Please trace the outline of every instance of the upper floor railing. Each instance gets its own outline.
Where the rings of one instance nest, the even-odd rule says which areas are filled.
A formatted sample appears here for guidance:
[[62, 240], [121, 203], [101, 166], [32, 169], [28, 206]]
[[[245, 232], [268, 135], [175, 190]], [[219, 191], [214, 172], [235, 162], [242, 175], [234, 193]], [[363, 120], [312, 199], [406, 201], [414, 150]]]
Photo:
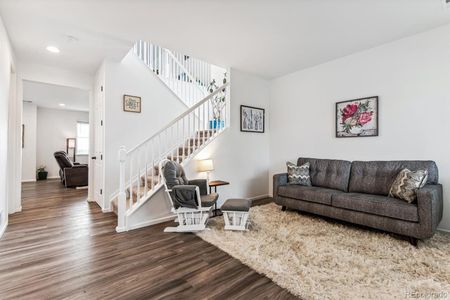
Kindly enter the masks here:
[[149, 43], [142, 41], [138, 41], [134, 46], [133, 51], [171, 90], [189, 107], [201, 100], [209, 94], [208, 87], [212, 81], [221, 82], [226, 70], [214, 65], [187, 55], [183, 54]]

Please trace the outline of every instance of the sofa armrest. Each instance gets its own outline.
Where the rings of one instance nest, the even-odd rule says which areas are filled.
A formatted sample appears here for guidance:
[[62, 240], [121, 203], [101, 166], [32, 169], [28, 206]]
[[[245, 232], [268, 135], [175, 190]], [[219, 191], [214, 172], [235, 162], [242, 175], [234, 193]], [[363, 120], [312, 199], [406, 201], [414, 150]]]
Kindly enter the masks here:
[[419, 221], [424, 230], [428, 233], [432, 234], [436, 229], [443, 216], [443, 190], [441, 184], [427, 184], [422, 188], [417, 191], [417, 199], [418, 207]]
[[199, 187], [200, 191], [200, 195], [207, 195], [208, 193], [207, 184], [207, 180], [205, 179], [195, 179], [193, 180], [189, 180], [188, 183], [190, 185], [194, 185]]
[[286, 173], [280, 173], [282, 174], [277, 174], [273, 175], [273, 189], [272, 194], [273, 192], [273, 198], [276, 203], [277, 203], [278, 195], [278, 187], [280, 186], [287, 185], [288, 181], [288, 174]]
[[87, 186], [88, 184], [88, 168], [85, 166], [79, 166], [75, 167], [69, 168], [64, 168], [64, 172], [65, 186], [68, 187], [72, 187]]

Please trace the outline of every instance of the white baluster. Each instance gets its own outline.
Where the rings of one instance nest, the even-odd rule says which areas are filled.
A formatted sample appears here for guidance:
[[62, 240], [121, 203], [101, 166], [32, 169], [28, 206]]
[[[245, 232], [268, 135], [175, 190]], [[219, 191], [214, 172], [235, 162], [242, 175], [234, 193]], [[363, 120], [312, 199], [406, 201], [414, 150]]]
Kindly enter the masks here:
[[126, 196], [125, 173], [126, 161], [127, 157], [125, 147], [121, 147], [119, 151], [119, 159], [120, 163], [119, 174], [120, 174], [119, 179], [119, 193], [117, 201], [118, 224], [115, 230], [119, 232], [126, 230], [125, 210], [126, 208]]

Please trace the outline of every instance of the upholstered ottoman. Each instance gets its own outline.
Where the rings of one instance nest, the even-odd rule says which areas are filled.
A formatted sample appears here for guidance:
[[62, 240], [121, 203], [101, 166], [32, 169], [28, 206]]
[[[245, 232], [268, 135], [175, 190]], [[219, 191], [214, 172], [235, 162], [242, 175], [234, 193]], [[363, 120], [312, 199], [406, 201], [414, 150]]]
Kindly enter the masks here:
[[251, 204], [251, 200], [245, 199], [227, 199], [221, 208], [224, 217], [225, 225], [224, 230], [238, 230], [243, 231], [247, 230], [249, 211]]

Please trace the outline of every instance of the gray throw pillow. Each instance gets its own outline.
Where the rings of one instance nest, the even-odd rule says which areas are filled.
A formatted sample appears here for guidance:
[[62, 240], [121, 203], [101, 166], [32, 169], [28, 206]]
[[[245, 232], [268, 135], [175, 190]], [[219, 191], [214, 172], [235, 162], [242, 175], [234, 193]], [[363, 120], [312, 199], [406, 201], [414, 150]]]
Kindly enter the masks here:
[[305, 186], [311, 186], [311, 181], [309, 172], [310, 164], [309, 162], [306, 163], [300, 166], [297, 166], [297, 165], [290, 162], [287, 162], [288, 180], [288, 184], [293, 185], [291, 184], [295, 184]]
[[428, 176], [428, 170], [422, 170], [412, 171], [406, 168], [400, 171], [390, 188], [389, 197], [392, 197], [404, 200], [410, 203], [414, 202], [417, 197], [416, 193], [418, 189], [422, 188], [426, 184]]

